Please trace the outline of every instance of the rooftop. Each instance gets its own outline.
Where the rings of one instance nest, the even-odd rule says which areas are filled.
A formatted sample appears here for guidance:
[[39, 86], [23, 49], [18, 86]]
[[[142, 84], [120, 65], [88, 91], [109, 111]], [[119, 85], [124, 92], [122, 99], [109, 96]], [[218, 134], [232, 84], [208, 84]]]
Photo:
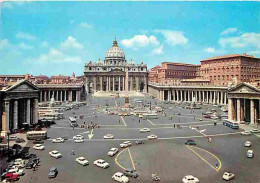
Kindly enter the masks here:
[[257, 58], [252, 55], [248, 55], [245, 53], [242, 54], [233, 54], [220, 56], [212, 57], [202, 60], [201, 62], [204, 61], [208, 61], [222, 59], [229, 58], [240, 57], [255, 58]]

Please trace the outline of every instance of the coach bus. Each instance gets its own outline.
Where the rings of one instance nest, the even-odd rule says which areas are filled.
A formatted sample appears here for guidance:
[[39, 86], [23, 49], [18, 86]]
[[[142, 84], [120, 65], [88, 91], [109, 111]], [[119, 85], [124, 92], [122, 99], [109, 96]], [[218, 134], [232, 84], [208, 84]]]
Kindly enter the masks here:
[[28, 140], [43, 139], [47, 139], [47, 131], [28, 131], [26, 135]]
[[224, 119], [223, 125], [229, 127], [233, 129], [239, 129], [239, 124], [240, 123], [236, 122], [226, 119]]
[[146, 114], [142, 114], [142, 119], [158, 119], [158, 115], [155, 113], [144, 113]]
[[75, 127], [78, 126], [76, 119], [77, 118], [71, 117], [69, 117], [70, 125], [71, 127]]

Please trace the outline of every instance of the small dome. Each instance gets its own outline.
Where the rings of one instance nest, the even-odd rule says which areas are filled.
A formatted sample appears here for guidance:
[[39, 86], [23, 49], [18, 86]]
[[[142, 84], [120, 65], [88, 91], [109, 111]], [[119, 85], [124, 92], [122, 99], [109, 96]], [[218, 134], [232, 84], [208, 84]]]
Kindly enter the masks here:
[[110, 47], [106, 53], [105, 57], [108, 58], [125, 58], [125, 55], [121, 48], [118, 47], [117, 42], [116, 40], [113, 41], [113, 46], [111, 48]]

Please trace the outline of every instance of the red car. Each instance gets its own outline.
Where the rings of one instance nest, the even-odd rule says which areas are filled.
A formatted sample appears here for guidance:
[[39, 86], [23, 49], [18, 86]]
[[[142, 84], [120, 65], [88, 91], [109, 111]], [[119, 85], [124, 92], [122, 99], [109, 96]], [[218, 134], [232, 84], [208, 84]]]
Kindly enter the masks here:
[[19, 176], [9, 172], [9, 174], [8, 172], [5, 176], [5, 179], [10, 182], [16, 181], [19, 180]]
[[205, 115], [204, 118], [211, 118], [211, 116], [209, 115]]

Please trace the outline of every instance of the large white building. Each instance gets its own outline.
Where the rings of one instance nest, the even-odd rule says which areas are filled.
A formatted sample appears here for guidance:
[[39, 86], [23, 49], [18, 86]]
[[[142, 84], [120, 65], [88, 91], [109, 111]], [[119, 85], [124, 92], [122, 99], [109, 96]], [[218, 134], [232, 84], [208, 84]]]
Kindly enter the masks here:
[[118, 45], [116, 39], [115, 39], [112, 46], [106, 53], [104, 61], [103, 60], [103, 64], [100, 59], [96, 62], [89, 61], [88, 63], [85, 63], [84, 70], [85, 83], [86, 93], [93, 93], [99, 91], [125, 91], [126, 87], [125, 84], [126, 72], [127, 67], [128, 69], [128, 91], [136, 91], [147, 92], [148, 82], [148, 78], [147, 80], [148, 75], [147, 66], [146, 64], [142, 62], [140, 64], [136, 64], [131, 60], [128, 64], [122, 49]]

